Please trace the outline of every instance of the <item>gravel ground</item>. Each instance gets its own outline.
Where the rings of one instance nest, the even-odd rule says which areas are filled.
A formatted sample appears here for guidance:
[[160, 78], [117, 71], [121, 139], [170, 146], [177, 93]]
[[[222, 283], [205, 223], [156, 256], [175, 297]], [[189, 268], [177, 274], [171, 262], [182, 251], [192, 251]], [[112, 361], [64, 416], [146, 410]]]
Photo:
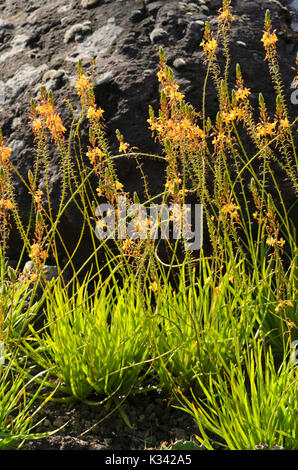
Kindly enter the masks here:
[[169, 406], [169, 399], [159, 390], [138, 395], [128, 397], [122, 406], [129, 419], [132, 429], [127, 426], [117, 410], [108, 416], [112, 409], [106, 410], [104, 405], [98, 406], [88, 405], [81, 403], [66, 403], [48, 402], [36, 416], [37, 420], [44, 418], [43, 422], [36, 428], [36, 432], [45, 432], [54, 430], [64, 425], [64, 427], [52, 436], [39, 439], [26, 441], [21, 448], [25, 450], [140, 450], [160, 447], [161, 443], [165, 441], [169, 443], [177, 439], [188, 440], [194, 435], [198, 433], [198, 429], [193, 420], [188, 414], [173, 407], [173, 403]]

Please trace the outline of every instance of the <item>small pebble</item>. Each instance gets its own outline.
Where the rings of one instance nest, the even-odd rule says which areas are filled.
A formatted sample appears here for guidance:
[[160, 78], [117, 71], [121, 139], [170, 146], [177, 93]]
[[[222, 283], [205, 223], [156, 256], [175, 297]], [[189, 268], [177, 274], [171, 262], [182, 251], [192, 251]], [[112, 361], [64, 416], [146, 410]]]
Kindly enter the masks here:
[[100, 0], [82, 0], [81, 3], [82, 8], [89, 9], [87, 8], [92, 8], [96, 6], [100, 3]]
[[236, 41], [237, 44], [242, 47], [247, 47], [247, 44], [245, 42], [241, 41]]
[[207, 15], [209, 12], [209, 8], [205, 5], [201, 5], [200, 7], [200, 11], [205, 12]]
[[156, 28], [150, 33], [150, 37], [151, 43], [155, 43], [161, 40], [166, 38], [167, 36], [167, 32], [161, 28]]
[[176, 58], [173, 63], [174, 68], [178, 69], [182, 68], [186, 65], [186, 61], [182, 58]]
[[143, 11], [138, 9], [139, 10], [133, 10], [129, 18], [131, 22], [136, 23], [142, 20], [144, 16]]

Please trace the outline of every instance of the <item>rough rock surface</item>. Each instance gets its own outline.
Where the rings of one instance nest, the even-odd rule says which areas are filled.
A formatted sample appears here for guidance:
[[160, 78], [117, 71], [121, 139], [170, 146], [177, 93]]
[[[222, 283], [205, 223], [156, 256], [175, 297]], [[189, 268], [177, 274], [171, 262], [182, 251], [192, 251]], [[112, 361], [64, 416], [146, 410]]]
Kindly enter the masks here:
[[[137, 2], [132, 0], [45, 0], [9, 0], [0, 2], [0, 126], [7, 142], [12, 148], [12, 162], [25, 178], [33, 160], [33, 138], [29, 123], [29, 106], [31, 98], [36, 98], [41, 84], [53, 90], [56, 102], [60, 107], [65, 122], [69, 124], [70, 116], [64, 98], [69, 97], [75, 106], [79, 101], [73, 86], [76, 75], [76, 65], [79, 57], [87, 67], [91, 57], [95, 58], [97, 77], [95, 92], [98, 103], [103, 107], [112, 151], [118, 151], [114, 131], [119, 128], [128, 142], [146, 152], [159, 152], [159, 147], [152, 139], [146, 123], [149, 103], [157, 110], [159, 102], [159, 90], [156, 74], [158, 67], [158, 48], [162, 45], [169, 63], [174, 69], [178, 82], [189, 101], [200, 110], [205, 72], [200, 44], [206, 19], [215, 26], [217, 10], [221, 5], [221, 0], [170, 0]], [[156, 445], [163, 440], [187, 439], [198, 430], [189, 416], [168, 406], [165, 398], [157, 394], [153, 397], [129, 398], [124, 407], [133, 427], [130, 432], [119, 415], [115, 414], [101, 423], [104, 413], [100, 408], [83, 405], [57, 405], [51, 402], [41, 411], [39, 417], [45, 419], [37, 431], [47, 431], [56, 429], [69, 421], [68, 425], [51, 438], [25, 443], [24, 449], [137, 449]], [[297, 50], [297, 29], [290, 28], [296, 24], [287, 8], [288, 0], [233, 0], [235, 21], [231, 35], [232, 72], [236, 62], [240, 63], [246, 84], [252, 91], [252, 104], [257, 105], [259, 90], [263, 93], [266, 101], [273, 110], [273, 90], [264, 60], [264, 52], [260, 42], [266, 8], [270, 10], [279, 38], [278, 52], [291, 116], [297, 115], [297, 104], [291, 104], [291, 68], [294, 64]], [[118, 164], [120, 178], [127, 190], [142, 192], [141, 178], [132, 160], [124, 160]], [[148, 177], [152, 193], [158, 193], [162, 185], [163, 166], [154, 159], [143, 159], [143, 168]], [[60, 229], [66, 244], [71, 247], [76, 233], [80, 230], [81, 220], [72, 207], [68, 212]], [[50, 162], [50, 193], [54, 202], [59, 200], [60, 178], [57, 160], [54, 156]], [[31, 198], [16, 179], [15, 186], [18, 203], [24, 222], [28, 216]], [[213, 118], [217, 111], [217, 102], [214, 88], [210, 86], [207, 93], [208, 113]], [[12, 230], [9, 254], [11, 259], [17, 258], [20, 248], [20, 241]], [[90, 251], [89, 239], [85, 239], [81, 246], [79, 264]], [[80, 436], [85, 430], [100, 422], [90, 433]], [[82, 141], [86, 146], [87, 132]]]
[[[0, 123], [6, 142], [13, 147], [12, 162], [24, 177], [33, 162], [33, 138], [29, 123], [29, 99], [37, 97], [39, 86], [43, 83], [54, 92], [55, 99], [60, 108], [66, 124], [70, 123], [70, 115], [64, 100], [67, 96], [75, 106], [79, 103], [73, 85], [76, 74], [76, 65], [79, 57], [87, 67], [91, 57], [95, 58], [97, 78], [95, 92], [98, 103], [104, 110], [112, 152], [117, 150], [115, 131], [118, 127], [128, 142], [145, 152], [159, 152], [158, 146], [153, 140], [147, 127], [148, 109], [150, 103], [157, 110], [159, 99], [157, 78], [159, 45], [163, 46], [169, 65], [173, 67], [179, 83], [189, 102], [200, 110], [202, 97], [202, 88], [205, 72], [200, 44], [206, 19], [215, 26], [217, 10], [221, 5], [221, 0], [170, 0], [137, 2], [133, 0], [70, 0], [66, 3], [59, 0], [36, 1], [8, 0], [0, 4]], [[297, 47], [297, 33], [291, 29], [291, 19], [286, 0], [238, 0], [232, 2], [235, 18], [230, 40], [232, 58], [231, 71], [235, 70], [236, 61], [240, 63], [246, 84], [252, 90], [252, 105], [257, 104], [258, 92], [262, 91], [269, 108], [273, 109], [273, 90], [264, 60], [264, 51], [260, 42], [266, 8], [271, 11], [272, 21], [280, 39], [278, 49], [282, 74], [292, 116], [297, 113], [297, 106], [290, 103], [292, 75], [290, 69], [294, 65]], [[142, 192], [142, 181], [133, 161], [122, 160], [118, 165], [120, 178], [127, 190]], [[163, 179], [163, 166], [155, 160], [149, 158], [143, 161], [143, 168], [149, 179], [152, 194], [159, 192]], [[66, 244], [71, 247], [74, 234], [80, 229], [81, 220], [72, 208], [67, 214], [60, 228]], [[50, 193], [54, 202], [59, 200], [60, 176], [57, 160], [53, 157], [49, 165]], [[17, 180], [14, 187], [22, 217], [25, 221], [29, 211], [30, 197]], [[210, 86], [207, 93], [208, 115], [214, 116], [218, 110], [215, 90]], [[11, 237], [9, 257], [16, 258], [21, 247], [14, 230]], [[88, 240], [84, 240], [80, 254], [87, 253], [90, 248]], [[88, 136], [85, 131], [82, 142], [86, 145]], [[234, 76], [231, 72], [231, 83]]]

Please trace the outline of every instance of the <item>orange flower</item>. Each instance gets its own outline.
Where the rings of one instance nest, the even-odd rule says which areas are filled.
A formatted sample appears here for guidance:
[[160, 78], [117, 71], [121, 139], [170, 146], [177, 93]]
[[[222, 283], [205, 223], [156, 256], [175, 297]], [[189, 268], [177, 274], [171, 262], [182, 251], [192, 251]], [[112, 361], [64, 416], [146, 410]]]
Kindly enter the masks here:
[[10, 147], [6, 147], [2, 141], [0, 144], [0, 162], [4, 163], [8, 161], [10, 157], [12, 150]]
[[43, 191], [39, 189], [35, 192], [34, 197], [34, 202], [37, 204], [39, 204], [41, 200], [41, 196], [43, 195]]
[[10, 200], [2, 198], [0, 200], [0, 209], [11, 210], [15, 207], [14, 206], [13, 204]]
[[45, 250], [44, 251], [39, 243], [34, 243], [31, 247], [30, 253], [29, 257], [33, 260], [40, 262], [40, 260], [45, 260], [48, 256], [48, 255]]
[[[293, 302], [292, 304], [291, 300], [279, 300], [279, 302], [275, 310], [277, 312], [281, 309], [283, 309], [287, 306], [293, 307]], [[290, 323], [290, 327], [294, 326], [296, 325], [292, 322], [288, 322]]]
[[61, 117], [59, 115], [55, 110], [53, 99], [49, 97], [46, 101], [41, 101], [39, 105], [37, 106], [35, 111], [39, 113], [41, 117], [35, 117], [32, 124], [34, 133], [37, 135], [42, 128], [44, 122], [46, 126], [47, 126], [55, 141], [56, 141], [63, 137], [63, 134], [66, 130], [62, 123]]
[[39, 274], [37, 273], [31, 273], [30, 276], [30, 280], [33, 282], [37, 282], [38, 278], [39, 278]]
[[54, 139], [56, 140], [62, 137], [63, 134], [66, 130], [67, 129], [63, 126], [62, 121], [60, 117], [57, 113], [53, 113], [48, 116], [46, 123]]
[[92, 165], [95, 165], [97, 161], [101, 162], [105, 154], [104, 153], [99, 147], [91, 148], [89, 146], [89, 150], [86, 154], [88, 157]]
[[222, 212], [225, 214], [229, 214], [231, 218], [235, 218], [235, 219], [239, 217], [238, 211], [240, 207], [232, 203], [227, 203], [229, 204], [225, 204], [222, 208]]
[[52, 101], [48, 100], [48, 101], [42, 104], [40, 104], [36, 107], [36, 111], [40, 113], [39, 114], [47, 116], [53, 113], [54, 111], [54, 107]]

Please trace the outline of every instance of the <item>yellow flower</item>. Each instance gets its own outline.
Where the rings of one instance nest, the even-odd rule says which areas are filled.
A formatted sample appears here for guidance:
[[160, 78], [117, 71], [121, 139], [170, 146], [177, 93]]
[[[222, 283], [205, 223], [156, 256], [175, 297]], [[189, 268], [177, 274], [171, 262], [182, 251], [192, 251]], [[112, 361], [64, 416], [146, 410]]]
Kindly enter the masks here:
[[125, 143], [121, 141], [119, 147], [119, 153], [123, 152], [126, 153], [128, 148], [129, 148], [129, 144], [127, 143]]
[[123, 184], [118, 181], [116, 181], [115, 186], [117, 191], [119, 190], [120, 192], [123, 188]]
[[224, 122], [228, 124], [230, 122], [236, 119], [237, 117], [237, 109], [233, 109], [228, 113], [224, 112], [222, 118]]
[[54, 107], [52, 102], [48, 100], [46, 103], [40, 104], [36, 107], [36, 111], [40, 113], [39, 114], [47, 116], [53, 113], [54, 111]]
[[104, 220], [105, 219], [100, 219], [96, 221], [96, 226], [99, 231], [103, 230], [101, 229], [106, 229], [107, 225]]
[[89, 120], [99, 120], [103, 118], [104, 109], [103, 111], [103, 109], [99, 107], [96, 110], [96, 107], [92, 106], [91, 106], [88, 108], [87, 117]]
[[283, 119], [281, 119], [280, 122], [280, 127], [284, 128], [288, 128], [289, 126], [289, 122], [287, 118]]
[[275, 122], [271, 123], [267, 123], [266, 126], [266, 131], [268, 135], [273, 136], [274, 134], [275, 127], [277, 123], [278, 122]]
[[166, 80], [166, 76], [165, 69], [160, 69], [162, 70], [159, 70], [157, 74], [158, 80], [160, 82], [164, 82], [162, 81]]
[[80, 74], [76, 82], [75, 88], [78, 90], [78, 95], [81, 96], [86, 92], [88, 91], [91, 85], [88, 78], [84, 74]]
[[285, 240], [282, 238], [280, 238], [279, 242], [278, 240], [278, 245], [281, 247], [283, 247], [285, 243]]
[[274, 237], [270, 237], [266, 240], [266, 244], [268, 244], [270, 246], [275, 246], [277, 242], [277, 241]]
[[153, 281], [150, 286], [149, 288], [151, 288], [149, 289], [156, 293], [158, 289], [158, 285], [156, 281]]
[[239, 89], [235, 91], [236, 99], [236, 101], [243, 100], [243, 101], [246, 100], [250, 93], [250, 89], [246, 88], [239, 88]]
[[217, 45], [217, 41], [213, 38], [207, 41], [203, 40], [200, 45], [202, 46], [205, 52], [206, 53], [210, 53], [210, 55], [212, 55], [214, 54], [218, 44]]
[[42, 129], [42, 122], [40, 118], [35, 118], [37, 119], [34, 119], [32, 123], [33, 129], [33, 131], [38, 132]]
[[266, 135], [270, 135], [271, 137], [274, 135], [274, 131], [277, 123], [276, 121], [272, 123], [269, 123], [269, 122], [262, 124], [258, 124], [257, 127], [258, 130], [257, 130], [256, 134], [258, 138], [265, 137]]
[[226, 1], [223, 5], [223, 8], [219, 9], [218, 13], [219, 12], [220, 13], [219, 18], [222, 21], [228, 20], [233, 21], [235, 20], [234, 16], [232, 15], [230, 11], [232, 8], [230, 5], [230, 1]]
[[276, 46], [275, 45], [278, 40], [278, 39], [275, 33], [275, 29], [272, 34], [268, 31], [265, 31], [261, 40], [263, 42], [265, 49], [267, 49], [272, 46]]
[[146, 121], [150, 124], [149, 129], [153, 131], [155, 130], [159, 133], [162, 133], [163, 129], [163, 128], [159, 121], [157, 120], [153, 121], [151, 118]]
[[99, 186], [96, 190], [98, 197], [101, 197], [103, 194], [103, 192], [101, 188]]
[[233, 15], [227, 10], [225, 10], [219, 15], [219, 19], [223, 21], [227, 19], [230, 19], [232, 21], [236, 20], [235, 19]]
[[282, 248], [284, 246], [285, 242], [286, 241], [282, 238], [281, 238], [278, 240], [275, 238], [271, 236], [266, 241], [266, 243], [270, 246], [275, 247], [273, 246], [278, 246]]
[[184, 96], [184, 95], [175, 89], [175, 87], [171, 86], [167, 86], [165, 90], [169, 98], [173, 101], [179, 101], [179, 102], [183, 100]]
[[127, 239], [123, 242], [122, 247], [125, 252], [135, 243], [131, 240], [131, 239]]
[[35, 192], [34, 197], [34, 202], [37, 204], [39, 204], [41, 200], [41, 196], [43, 195], [43, 191], [39, 189]]

